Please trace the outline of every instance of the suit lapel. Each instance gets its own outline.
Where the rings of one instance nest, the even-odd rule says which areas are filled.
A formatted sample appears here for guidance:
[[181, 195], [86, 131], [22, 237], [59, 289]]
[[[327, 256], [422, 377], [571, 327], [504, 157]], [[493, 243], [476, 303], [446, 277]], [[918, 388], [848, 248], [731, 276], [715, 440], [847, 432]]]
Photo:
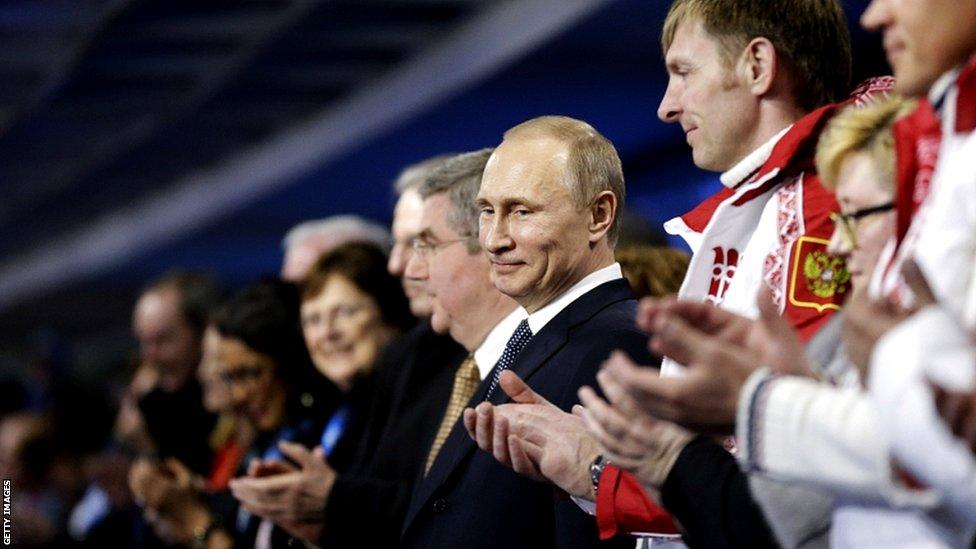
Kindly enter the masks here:
[[[549, 331], [551, 322], [541, 330], [539, 334], [532, 337], [525, 347], [519, 354], [510, 369], [524, 380], [528, 381], [531, 375], [536, 371], [560, 348], [566, 343], [566, 329]], [[496, 405], [504, 403], [510, 400], [502, 389], [498, 386], [493, 393], [489, 401]]]
[[[602, 284], [582, 296], [568, 306], [555, 317], [537, 334], [533, 336], [519, 355], [511, 369], [526, 381], [538, 370], [566, 343], [569, 331], [572, 327], [588, 320], [601, 310], [614, 303], [634, 298], [626, 279], [619, 279]], [[426, 477], [422, 477], [416, 485], [404, 525], [405, 532], [415, 517], [440, 486], [446, 481], [461, 462], [477, 447], [467, 434], [462, 421], [458, 421], [445, 442]], [[467, 406], [473, 407], [484, 400], [491, 382], [491, 374], [480, 385]], [[501, 389], [497, 387], [490, 401], [494, 404], [500, 404], [510, 400]]]
[[[441, 448], [426, 477], [421, 473], [420, 479], [416, 483], [404, 524], [404, 531], [438, 488], [443, 484], [458, 465], [468, 454], [477, 449], [476, 444], [471, 439], [463, 425], [463, 421], [459, 418]], [[479, 386], [467, 407], [475, 407], [483, 401], [487, 392], [491, 379], [489, 375]]]
[[[511, 370], [532, 386], [529, 379], [538, 370], [561, 348], [567, 343], [570, 329], [588, 320], [605, 308], [620, 301], [635, 298], [625, 279], [618, 279], [600, 285], [588, 292], [566, 307], [549, 322], [532, 338], [517, 358]], [[491, 401], [494, 405], [504, 403], [510, 400], [500, 388], [492, 396]]]

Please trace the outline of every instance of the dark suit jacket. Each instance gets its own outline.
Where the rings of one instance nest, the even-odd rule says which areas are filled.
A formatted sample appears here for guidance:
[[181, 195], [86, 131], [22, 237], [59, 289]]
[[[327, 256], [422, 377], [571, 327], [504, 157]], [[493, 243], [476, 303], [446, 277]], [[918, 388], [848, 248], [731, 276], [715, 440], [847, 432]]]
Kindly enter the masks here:
[[746, 475], [741, 471], [735, 458], [721, 446], [708, 437], [700, 436], [689, 443], [680, 453], [661, 490], [661, 503], [681, 524], [685, 531], [685, 541], [692, 548], [773, 548], [778, 546], [762, 512], [752, 496]]
[[348, 470], [337, 478], [325, 510], [325, 528], [319, 544], [323, 547], [378, 547], [394, 545], [398, 539], [414, 483], [425, 462], [434, 435], [440, 424], [452, 389], [455, 370], [468, 353], [449, 337], [434, 333], [428, 322], [423, 322], [389, 347], [378, 360], [376, 372], [376, 391], [368, 418], [366, 430]]
[[208, 441], [209, 436], [216, 422], [216, 416], [206, 411], [202, 403], [202, 389], [194, 376], [176, 392], [167, 392], [157, 387], [142, 397], [138, 402], [138, 406], [143, 416], [146, 427], [156, 446], [159, 458], [175, 457], [192, 470], [200, 474], [206, 474], [210, 471], [212, 454]]
[[[581, 510], [570, 500], [556, 496], [551, 486], [533, 481], [498, 463], [490, 454], [479, 451], [459, 421], [446, 441], [428, 475], [415, 489], [405, 523], [401, 545], [406, 547], [467, 548], [496, 547], [510, 548], [583, 547], [600, 546], [594, 518]], [[512, 369], [541, 395], [567, 411], [577, 402], [576, 391], [583, 385], [595, 385], [595, 375], [604, 359], [616, 348], [624, 349], [642, 364], [652, 362], [646, 347], [647, 337], [635, 327], [636, 301], [625, 280], [615, 280], [595, 288], [565, 308], [532, 338], [517, 358]], [[484, 400], [490, 377], [476, 391], [471, 406]], [[497, 404], [508, 400], [503, 391], [497, 389], [491, 400]], [[621, 538], [610, 544], [633, 548], [634, 540]]]
[[349, 406], [349, 414], [346, 426], [331, 453], [327, 458], [328, 464], [340, 474], [352, 469], [358, 457], [356, 455], [362, 439], [366, 436], [370, 420], [369, 415], [376, 398], [378, 372], [374, 369], [372, 373], [357, 379], [349, 394], [345, 395], [337, 393], [332, 404], [324, 409], [321, 416], [327, 424], [339, 407], [345, 405]]

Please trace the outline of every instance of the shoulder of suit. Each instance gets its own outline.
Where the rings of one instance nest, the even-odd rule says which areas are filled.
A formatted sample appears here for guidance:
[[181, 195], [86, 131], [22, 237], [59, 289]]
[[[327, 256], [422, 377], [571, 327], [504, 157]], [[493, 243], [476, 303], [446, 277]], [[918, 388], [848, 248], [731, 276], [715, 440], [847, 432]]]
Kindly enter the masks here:
[[627, 299], [609, 303], [595, 312], [588, 320], [576, 326], [577, 330], [605, 333], [613, 333], [640, 332], [636, 325], [637, 300], [633, 299]]

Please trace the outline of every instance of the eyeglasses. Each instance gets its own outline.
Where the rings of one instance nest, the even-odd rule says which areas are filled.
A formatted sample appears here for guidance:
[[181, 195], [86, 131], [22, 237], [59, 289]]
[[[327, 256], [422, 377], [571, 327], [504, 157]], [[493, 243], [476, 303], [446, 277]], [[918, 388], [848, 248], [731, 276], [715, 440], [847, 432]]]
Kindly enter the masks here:
[[884, 204], [872, 207], [862, 209], [849, 213], [830, 213], [830, 219], [834, 222], [836, 230], [840, 231], [849, 247], [852, 248], [857, 248], [857, 224], [859, 220], [869, 216], [890, 211], [894, 209], [894, 202], [889, 202]]
[[225, 384], [229, 385], [240, 384], [245, 384], [253, 382], [261, 378], [267, 373], [268, 369], [259, 365], [245, 365], [238, 368], [221, 372], [219, 376]]
[[434, 252], [440, 249], [456, 243], [468, 241], [470, 238], [461, 238], [436, 242], [432, 242], [423, 238], [418, 237], [411, 240], [411, 246], [414, 252], [419, 256], [423, 258], [429, 257]]

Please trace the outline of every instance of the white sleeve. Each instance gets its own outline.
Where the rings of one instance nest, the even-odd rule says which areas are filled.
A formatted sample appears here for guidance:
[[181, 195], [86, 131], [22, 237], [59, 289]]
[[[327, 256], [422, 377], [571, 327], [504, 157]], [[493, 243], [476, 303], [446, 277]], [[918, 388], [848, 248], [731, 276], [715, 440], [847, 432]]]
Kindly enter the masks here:
[[596, 502], [588, 500], [574, 495], [570, 495], [570, 499], [583, 511], [588, 514], [592, 516], [596, 516]]
[[928, 507], [935, 503], [934, 495], [928, 491], [910, 490], [893, 478], [888, 456], [888, 448], [881, 436], [873, 403], [861, 389], [851, 387], [839, 388], [801, 377], [774, 376], [769, 371], [762, 370], [753, 374], [742, 391], [738, 408], [737, 429], [738, 459], [745, 472], [764, 475], [777, 480], [802, 483], [825, 489], [834, 494], [844, 494], [901, 505]]
[[967, 332], [944, 309], [931, 305], [897, 326], [880, 339], [872, 353], [869, 386], [872, 399], [876, 404], [882, 434], [890, 441], [892, 457], [924, 484], [940, 492], [947, 506], [970, 520], [976, 519], [976, 460], [966, 444], [954, 437], [936, 410], [929, 383], [935, 383], [949, 390], [971, 390], [976, 383], [976, 350]]

